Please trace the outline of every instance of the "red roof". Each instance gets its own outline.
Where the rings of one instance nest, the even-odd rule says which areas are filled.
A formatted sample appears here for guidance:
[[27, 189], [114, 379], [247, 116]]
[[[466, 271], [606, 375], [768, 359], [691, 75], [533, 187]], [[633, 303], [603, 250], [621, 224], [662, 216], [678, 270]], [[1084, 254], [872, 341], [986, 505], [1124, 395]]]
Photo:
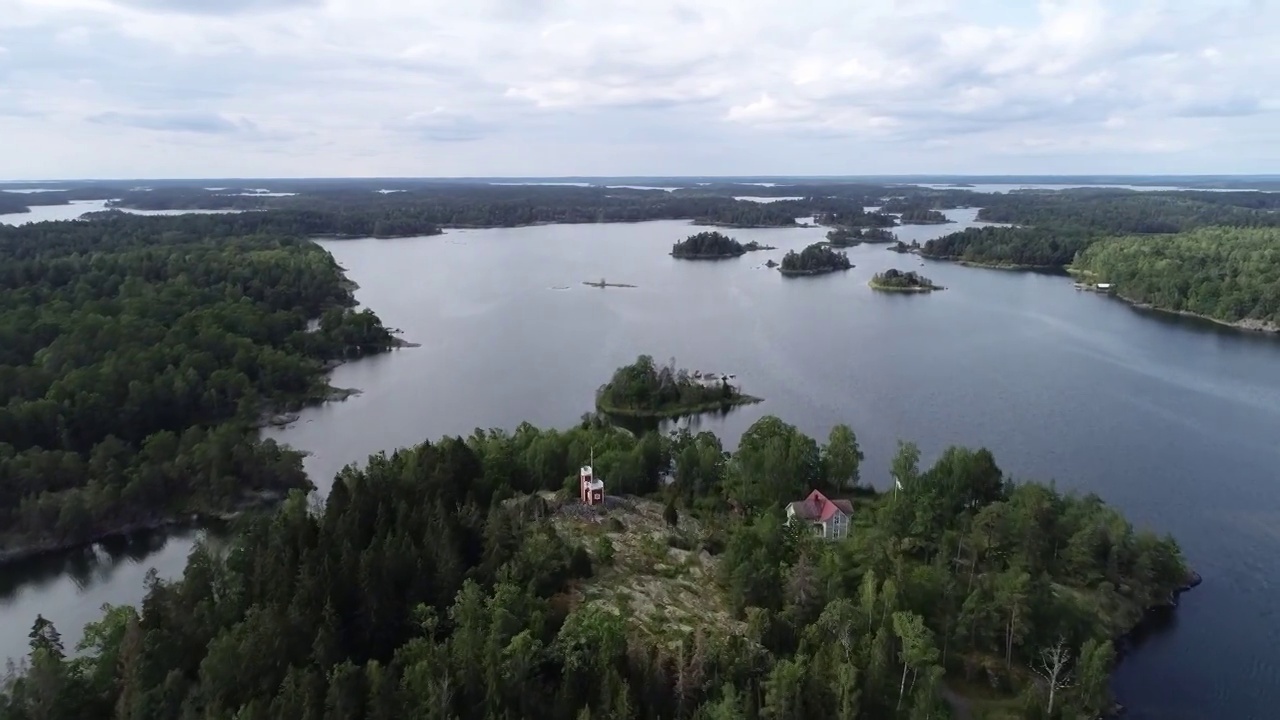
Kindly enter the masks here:
[[804, 501], [792, 504], [795, 513], [807, 519], [823, 522], [827, 522], [839, 511], [846, 515], [852, 515], [852, 503], [848, 500], [831, 500], [815, 488]]

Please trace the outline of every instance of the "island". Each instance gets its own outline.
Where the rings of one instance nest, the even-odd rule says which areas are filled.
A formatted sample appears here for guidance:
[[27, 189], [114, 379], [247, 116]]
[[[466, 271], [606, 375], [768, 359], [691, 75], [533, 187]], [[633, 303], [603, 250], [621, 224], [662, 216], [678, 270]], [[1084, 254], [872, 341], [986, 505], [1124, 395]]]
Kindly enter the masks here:
[[893, 232], [879, 227], [865, 228], [851, 228], [839, 227], [829, 231], [826, 235], [827, 243], [833, 247], [840, 248], [853, 247], [863, 243], [889, 243], [897, 241], [897, 237]]
[[899, 240], [887, 248], [888, 250], [902, 254], [918, 254], [921, 250], [921, 246], [918, 240], [914, 240], [909, 244]]
[[762, 402], [761, 398], [744, 394], [734, 375], [719, 373], [690, 372], [676, 367], [674, 358], [667, 366], [658, 367], [650, 355], [640, 355], [634, 363], [618, 368], [609, 382], [598, 389], [596, 397], [596, 407], [599, 412], [616, 417], [643, 418], [676, 418], [723, 410], [740, 405]]
[[735, 258], [750, 252], [777, 249], [771, 246], [765, 246], [753, 241], [744, 244], [720, 232], [710, 231], [696, 233], [673, 245], [671, 253], [673, 258], [695, 260]]
[[583, 285], [600, 289], [609, 288], [633, 288], [638, 287], [632, 284], [607, 282], [603, 277], [598, 281], [583, 281]]
[[832, 248], [825, 243], [816, 243], [806, 247], [800, 252], [790, 251], [785, 254], [778, 269], [786, 277], [813, 276], [847, 270], [853, 267], [846, 254]]
[[876, 273], [869, 282], [870, 287], [876, 290], [890, 292], [905, 292], [918, 293], [946, 289], [936, 285], [929, 279], [913, 271], [903, 272], [892, 268], [882, 273]]
[[[182, 718], [190, 707], [209, 718], [751, 718], [1096, 718], [1111, 709], [1115, 641], [1139, 624], [1149, 609], [1171, 612], [1179, 592], [1195, 582], [1175, 541], [1133, 526], [1100, 499], [1009, 478], [986, 448], [940, 447], [936, 464], [921, 467], [918, 447], [902, 442], [886, 473], [869, 471], [854, 429], [838, 423], [816, 439], [776, 416], [764, 416], [735, 438], [684, 429], [636, 434], [594, 420], [560, 428], [520, 427], [430, 440], [344, 468], [319, 512], [296, 492], [272, 518], [245, 526], [215, 548], [197, 543], [182, 576], [150, 584], [139, 606], [106, 606], [73, 657], [50, 617], [31, 617], [30, 654], [0, 688], [0, 711], [14, 718]], [[60, 711], [41, 715], [25, 711], [43, 699]], [[759, 706], [789, 711], [756, 715]]]
[[921, 207], [912, 207], [903, 211], [899, 218], [899, 222], [904, 225], [917, 225], [946, 224], [954, 222], [948, 218], [940, 211], [933, 209]]

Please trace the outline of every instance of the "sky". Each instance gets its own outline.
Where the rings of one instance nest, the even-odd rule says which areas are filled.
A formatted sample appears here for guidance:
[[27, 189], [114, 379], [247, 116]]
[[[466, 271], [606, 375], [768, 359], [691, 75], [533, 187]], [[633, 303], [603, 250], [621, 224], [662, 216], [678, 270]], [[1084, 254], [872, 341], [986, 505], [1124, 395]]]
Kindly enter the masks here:
[[0, 0], [0, 179], [423, 176], [1007, 174], [1206, 174], [1280, 173], [1280, 0], [449, 0]]

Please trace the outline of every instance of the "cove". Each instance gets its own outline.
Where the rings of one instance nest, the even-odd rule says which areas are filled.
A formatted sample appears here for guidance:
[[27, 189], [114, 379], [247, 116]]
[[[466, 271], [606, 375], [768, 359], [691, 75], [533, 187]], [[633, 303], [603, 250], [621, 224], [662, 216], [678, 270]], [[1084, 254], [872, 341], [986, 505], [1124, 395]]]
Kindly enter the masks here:
[[[855, 269], [835, 275], [787, 280], [763, 264], [823, 238], [825, 228], [732, 230], [727, 235], [779, 248], [714, 263], [683, 263], [668, 256], [671, 244], [695, 231], [685, 222], [452, 231], [430, 239], [322, 241], [359, 285], [358, 299], [421, 346], [341, 366], [330, 382], [364, 390], [358, 397], [305, 411], [294, 425], [268, 434], [310, 453], [305, 468], [324, 493], [335, 471], [374, 452], [480, 428], [571, 424], [592, 407], [595, 388], [641, 352], [691, 368], [736, 373], [745, 391], [766, 401], [699, 421], [730, 444], [763, 414], [775, 414], [820, 438], [837, 421], [852, 425], [866, 453], [863, 479], [887, 488], [888, 465], [898, 438], [919, 442], [927, 465], [949, 443], [990, 447], [1002, 468], [1013, 477], [1057, 482], [1060, 489], [1097, 493], [1139, 525], [1174, 534], [1205, 584], [1185, 597], [1172, 625], [1148, 636], [1117, 670], [1116, 691], [1134, 718], [1265, 717], [1280, 700], [1272, 580], [1280, 569], [1280, 446], [1280, 379], [1274, 374], [1280, 342], [1195, 321], [1138, 311], [1110, 298], [1079, 292], [1062, 276], [968, 268], [889, 252], [880, 244], [849, 249]], [[21, 655], [36, 611], [53, 619], [71, 643], [104, 602], [137, 602], [147, 567], [168, 578], [179, 575], [195, 533], [140, 537], [124, 544], [0, 571], [0, 655]], [[892, 267], [919, 271], [949, 290], [924, 296], [877, 294], [866, 285], [873, 274]], [[905, 242], [966, 228], [975, 211], [949, 211], [958, 224], [895, 228]], [[581, 284], [603, 278], [635, 288], [592, 288]]]

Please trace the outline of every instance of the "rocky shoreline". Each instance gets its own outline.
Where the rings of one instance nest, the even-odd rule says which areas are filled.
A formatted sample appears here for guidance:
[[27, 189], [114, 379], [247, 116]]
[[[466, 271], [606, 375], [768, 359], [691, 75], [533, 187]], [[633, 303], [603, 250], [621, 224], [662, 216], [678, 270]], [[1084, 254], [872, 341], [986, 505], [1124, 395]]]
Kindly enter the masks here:
[[1228, 321], [1189, 311], [1164, 308], [1148, 303], [1135, 300], [1117, 292], [1112, 292], [1111, 295], [1137, 309], [1147, 311], [1193, 318], [1210, 322], [1222, 326], [1250, 332], [1274, 334], [1280, 333], [1280, 325], [1274, 322], [1248, 318], [1237, 321]]
[[[1189, 571], [1182, 584], [1173, 590], [1165, 602], [1147, 608], [1132, 628], [1115, 638], [1113, 642], [1116, 653], [1116, 662], [1120, 662], [1135, 647], [1135, 638], [1150, 630], [1157, 621], [1178, 607], [1181, 595], [1199, 586], [1203, 582], [1203, 578], [1197, 571]], [[1101, 717], [1114, 718], [1123, 715], [1128, 709], [1119, 701], [1113, 703], [1109, 711]]]

